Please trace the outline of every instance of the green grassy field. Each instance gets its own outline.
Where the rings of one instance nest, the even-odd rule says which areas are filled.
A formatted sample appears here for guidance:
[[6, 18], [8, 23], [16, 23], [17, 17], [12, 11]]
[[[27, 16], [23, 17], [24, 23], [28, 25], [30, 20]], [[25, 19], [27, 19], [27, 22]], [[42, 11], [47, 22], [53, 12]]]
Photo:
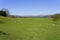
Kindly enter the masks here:
[[0, 21], [4, 22], [2, 23], [0, 23], [0, 31], [2, 31], [8, 34], [9, 35], [0, 35], [0, 40], [60, 40], [60, 24], [59, 23], [60, 21], [57, 21], [55, 22], [51, 20], [53, 19], [49, 18], [11, 18], [5, 17], [7, 18], [3, 17], [0, 17]]

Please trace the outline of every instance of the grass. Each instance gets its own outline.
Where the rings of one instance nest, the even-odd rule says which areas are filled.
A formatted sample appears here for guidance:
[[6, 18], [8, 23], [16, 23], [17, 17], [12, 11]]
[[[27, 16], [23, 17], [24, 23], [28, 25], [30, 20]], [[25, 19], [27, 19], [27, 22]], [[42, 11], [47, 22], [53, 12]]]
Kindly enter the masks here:
[[[7, 33], [9, 35], [0, 35], [0, 40], [60, 40], [60, 24], [59, 26], [60, 22], [59, 24], [60, 21], [57, 21], [55, 22], [51, 20], [53, 19], [49, 18], [11, 18], [5, 17], [7, 18], [3, 17], [0, 17], [0, 21], [1, 21], [5, 22], [1, 24], [0, 22], [0, 31], [3, 31]], [[57, 25], [57, 23], [58, 23], [58, 24]]]

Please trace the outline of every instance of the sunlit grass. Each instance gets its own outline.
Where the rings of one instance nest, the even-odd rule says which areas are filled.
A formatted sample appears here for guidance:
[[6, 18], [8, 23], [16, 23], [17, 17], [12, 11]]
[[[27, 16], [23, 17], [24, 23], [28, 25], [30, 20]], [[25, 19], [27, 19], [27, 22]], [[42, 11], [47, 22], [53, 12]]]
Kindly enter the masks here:
[[10, 18], [6, 17], [8, 18], [2, 17], [0, 17], [0, 21], [1, 19], [4, 23], [5, 21], [5, 23], [0, 24], [0, 30], [5, 32], [9, 34], [7, 36], [5, 35], [1, 36], [0, 34], [0, 39], [3, 40], [60, 40], [60, 25], [57, 25], [60, 24], [59, 22], [60, 22], [60, 20], [58, 23], [57, 21], [58, 24], [55, 24], [57, 23], [51, 20], [53, 19], [49, 18]]

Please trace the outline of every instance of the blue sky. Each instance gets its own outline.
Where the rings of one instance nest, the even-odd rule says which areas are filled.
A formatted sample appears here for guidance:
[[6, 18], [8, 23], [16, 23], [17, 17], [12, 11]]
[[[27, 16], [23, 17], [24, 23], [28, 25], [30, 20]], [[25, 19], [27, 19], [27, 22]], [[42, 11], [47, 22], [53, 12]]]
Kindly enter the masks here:
[[56, 13], [60, 13], [60, 0], [0, 0], [0, 6], [1, 4], [0, 9], [5, 8], [9, 10], [10, 12], [10, 14], [15, 15], [19, 15], [24, 16], [28, 15], [26, 16], [33, 15], [50, 15]]

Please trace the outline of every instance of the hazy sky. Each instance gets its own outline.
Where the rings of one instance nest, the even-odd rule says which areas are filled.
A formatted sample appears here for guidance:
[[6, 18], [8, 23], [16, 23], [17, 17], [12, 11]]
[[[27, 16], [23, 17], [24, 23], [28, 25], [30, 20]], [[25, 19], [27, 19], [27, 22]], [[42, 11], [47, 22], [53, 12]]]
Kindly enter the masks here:
[[5, 8], [9, 10], [11, 14], [18, 15], [22, 15], [20, 16], [27, 15], [45, 15], [57, 13], [60, 13], [60, 0], [0, 0], [0, 9]]

